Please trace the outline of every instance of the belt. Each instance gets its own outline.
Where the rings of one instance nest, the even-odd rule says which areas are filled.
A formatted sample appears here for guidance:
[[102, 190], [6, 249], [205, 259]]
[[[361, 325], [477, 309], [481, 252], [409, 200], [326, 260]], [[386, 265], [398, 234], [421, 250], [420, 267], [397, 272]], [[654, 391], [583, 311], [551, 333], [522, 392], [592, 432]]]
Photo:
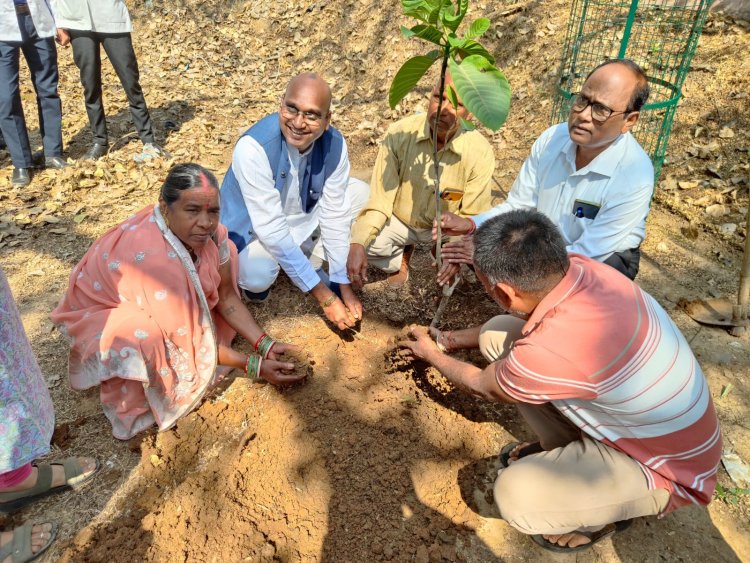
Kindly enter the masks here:
[[16, 14], [28, 14], [30, 13], [29, 9], [28, 4], [24, 4], [20, 5], [15, 5], [15, 10]]

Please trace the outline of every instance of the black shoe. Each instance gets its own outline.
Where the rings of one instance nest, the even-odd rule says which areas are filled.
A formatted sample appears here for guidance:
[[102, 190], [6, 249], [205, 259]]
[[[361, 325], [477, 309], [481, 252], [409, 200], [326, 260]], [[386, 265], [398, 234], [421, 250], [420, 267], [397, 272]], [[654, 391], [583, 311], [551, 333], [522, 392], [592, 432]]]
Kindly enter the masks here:
[[83, 157], [84, 160], [97, 160], [104, 156], [108, 153], [108, 146], [105, 144], [94, 143], [85, 154]]
[[268, 298], [270, 296], [271, 290], [270, 288], [264, 291], [258, 292], [251, 292], [247, 290], [241, 288], [241, 292], [247, 301], [254, 304], [260, 304], [265, 302]]
[[29, 185], [31, 181], [30, 169], [26, 168], [14, 168], [12, 175], [12, 187], [24, 187]]
[[45, 168], [52, 169], [62, 169], [67, 167], [68, 165], [67, 161], [61, 156], [55, 156], [51, 157], [45, 157], [44, 162]]

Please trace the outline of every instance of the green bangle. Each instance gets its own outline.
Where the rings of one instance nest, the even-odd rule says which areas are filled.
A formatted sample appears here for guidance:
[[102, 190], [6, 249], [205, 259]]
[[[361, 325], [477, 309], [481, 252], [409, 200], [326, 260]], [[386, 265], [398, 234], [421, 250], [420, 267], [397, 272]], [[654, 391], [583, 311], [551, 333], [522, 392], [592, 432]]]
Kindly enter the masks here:
[[258, 380], [260, 377], [260, 368], [262, 360], [261, 356], [253, 355], [248, 355], [246, 365], [246, 374], [248, 378], [254, 381]]
[[326, 308], [335, 302], [338, 298], [336, 294], [332, 294], [329, 298], [322, 302], [320, 302], [321, 307], [325, 309]]
[[258, 352], [263, 359], [267, 358], [270, 352], [276, 341], [269, 336], [264, 334], [259, 343], [257, 349]]

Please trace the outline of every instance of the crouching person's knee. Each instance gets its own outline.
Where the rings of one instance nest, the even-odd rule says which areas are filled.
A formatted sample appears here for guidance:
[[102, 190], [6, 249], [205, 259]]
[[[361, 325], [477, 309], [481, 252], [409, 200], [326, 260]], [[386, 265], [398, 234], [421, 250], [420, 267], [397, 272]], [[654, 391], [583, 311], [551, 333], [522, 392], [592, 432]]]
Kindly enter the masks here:
[[534, 484], [529, 482], [525, 474], [524, 467], [513, 464], [499, 473], [494, 485], [494, 499], [503, 520], [519, 531], [525, 534], [534, 534], [539, 532], [533, 521], [535, 509], [533, 499], [536, 495]]
[[258, 293], [265, 291], [271, 287], [275, 281], [279, 273], [279, 265], [272, 258], [258, 257], [253, 257], [243, 260], [241, 255], [240, 263], [238, 285], [249, 292]]

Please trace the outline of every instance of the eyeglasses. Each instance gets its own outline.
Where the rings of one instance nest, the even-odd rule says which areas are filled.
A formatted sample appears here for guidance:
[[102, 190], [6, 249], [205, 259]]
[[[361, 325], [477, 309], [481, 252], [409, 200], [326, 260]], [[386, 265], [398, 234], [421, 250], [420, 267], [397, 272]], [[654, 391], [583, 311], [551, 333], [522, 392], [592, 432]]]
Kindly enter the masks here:
[[282, 111], [289, 117], [293, 119], [297, 117], [296, 116], [301, 114], [305, 122], [311, 125], [315, 125], [323, 119], [323, 116], [317, 113], [308, 111], [302, 112], [296, 107], [292, 105], [284, 103], [282, 102]]
[[584, 95], [580, 93], [573, 93], [575, 97], [572, 104], [571, 109], [578, 113], [583, 112], [590, 105], [592, 109], [591, 114], [593, 120], [603, 122], [607, 120], [614, 114], [622, 114], [631, 113], [633, 112], [628, 110], [620, 111], [613, 110], [605, 105], [598, 102], [594, 102]]

